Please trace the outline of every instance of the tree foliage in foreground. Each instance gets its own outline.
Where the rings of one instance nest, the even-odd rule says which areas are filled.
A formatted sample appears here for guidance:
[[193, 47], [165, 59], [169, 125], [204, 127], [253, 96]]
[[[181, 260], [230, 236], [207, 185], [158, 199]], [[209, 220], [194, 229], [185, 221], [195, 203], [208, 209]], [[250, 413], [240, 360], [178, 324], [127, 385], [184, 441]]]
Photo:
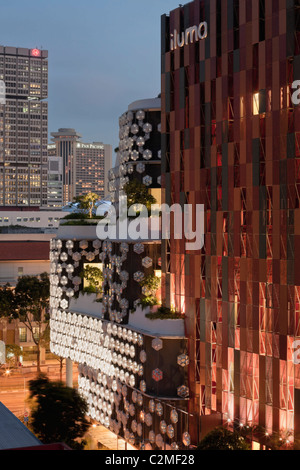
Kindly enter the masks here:
[[49, 303], [50, 283], [48, 273], [43, 273], [38, 276], [30, 276], [28, 275], [20, 277], [15, 288], [8, 285], [0, 288], [0, 316], [8, 318], [9, 320], [18, 319], [30, 331], [32, 339], [36, 347], [37, 359], [37, 370], [40, 371], [40, 351], [41, 347], [45, 347], [47, 343], [47, 329], [49, 322], [49, 315], [48, 313]]
[[37, 378], [29, 382], [30, 399], [32, 400], [32, 406], [30, 427], [35, 435], [40, 439], [43, 444], [58, 443], [66, 443], [71, 449], [79, 450], [83, 448], [84, 441], [81, 443], [76, 440], [81, 439], [87, 431], [89, 427], [89, 423], [86, 417], [88, 406], [85, 400], [79, 394], [77, 390], [66, 386], [60, 381], [51, 382], [46, 375], [40, 374]]
[[249, 450], [249, 446], [243, 437], [237, 432], [232, 432], [226, 429], [222, 428], [217, 428], [206, 435], [203, 439], [198, 445], [197, 450], [226, 450], [224, 451], [233, 450], [242, 450], [244, 451]]
[[15, 299], [14, 292], [10, 285], [6, 284], [5, 286], [0, 286], [0, 317], [5, 317], [9, 319], [10, 321], [15, 318], [14, 311], [14, 307]]

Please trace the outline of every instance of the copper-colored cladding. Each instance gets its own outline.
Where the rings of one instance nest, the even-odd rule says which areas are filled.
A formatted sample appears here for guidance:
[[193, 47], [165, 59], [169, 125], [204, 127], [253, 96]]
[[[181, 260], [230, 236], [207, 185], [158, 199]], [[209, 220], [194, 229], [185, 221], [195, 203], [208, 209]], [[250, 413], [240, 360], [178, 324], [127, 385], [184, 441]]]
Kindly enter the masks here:
[[[186, 252], [184, 243], [170, 239], [170, 246], [166, 245], [166, 267], [170, 261], [169, 271], [164, 276], [166, 297], [179, 309], [185, 308], [186, 326], [190, 348], [189, 383], [191, 392], [190, 411], [196, 416], [219, 412], [225, 420], [263, 426], [269, 434], [284, 431], [299, 431], [300, 401], [300, 368], [293, 361], [293, 342], [300, 332], [300, 107], [291, 104], [292, 82], [300, 79], [299, 53], [300, 49], [299, 1], [269, 0], [196, 0], [162, 17], [162, 133], [163, 193], [167, 203], [187, 202], [205, 204], [205, 245], [201, 252]], [[208, 22], [208, 37], [170, 52], [169, 39], [174, 29], [180, 32], [203, 21]], [[253, 95], [259, 93], [260, 108], [258, 114], [253, 114]], [[196, 436], [198, 419], [194, 419], [192, 434]]]

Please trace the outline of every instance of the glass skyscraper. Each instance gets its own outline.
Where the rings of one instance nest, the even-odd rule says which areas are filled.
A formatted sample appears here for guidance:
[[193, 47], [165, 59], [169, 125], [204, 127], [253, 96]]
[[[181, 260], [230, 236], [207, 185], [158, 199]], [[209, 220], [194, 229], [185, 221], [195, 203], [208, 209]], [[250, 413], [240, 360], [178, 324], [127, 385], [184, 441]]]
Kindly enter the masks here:
[[48, 104], [46, 100], [48, 95], [48, 52], [43, 50], [0, 46], [0, 79], [5, 85], [6, 97], [0, 101], [0, 206], [47, 206], [47, 154], [48, 120]]

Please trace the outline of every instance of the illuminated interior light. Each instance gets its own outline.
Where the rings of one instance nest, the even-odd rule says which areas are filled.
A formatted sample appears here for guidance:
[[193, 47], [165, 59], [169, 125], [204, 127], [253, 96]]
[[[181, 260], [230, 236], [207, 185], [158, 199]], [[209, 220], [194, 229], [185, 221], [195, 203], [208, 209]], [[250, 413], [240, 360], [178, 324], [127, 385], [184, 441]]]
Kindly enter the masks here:
[[259, 93], [255, 93], [253, 96], [253, 115], [259, 115]]

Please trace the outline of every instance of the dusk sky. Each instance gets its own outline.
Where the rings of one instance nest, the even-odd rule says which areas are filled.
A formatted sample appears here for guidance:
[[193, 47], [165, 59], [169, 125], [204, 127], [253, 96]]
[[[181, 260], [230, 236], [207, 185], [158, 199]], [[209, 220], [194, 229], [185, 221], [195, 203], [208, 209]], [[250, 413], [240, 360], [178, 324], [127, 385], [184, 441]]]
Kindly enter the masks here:
[[75, 128], [82, 136], [82, 141], [101, 141], [112, 144], [113, 150], [118, 144], [118, 118], [125, 111], [130, 103], [139, 99], [155, 97], [160, 93], [160, 16], [178, 7], [179, 3], [174, 0], [82, 0], [11, 0], [7, 2], [1, 2], [0, 29], [0, 45], [7, 46], [48, 49], [49, 53], [49, 134], [61, 127]]

